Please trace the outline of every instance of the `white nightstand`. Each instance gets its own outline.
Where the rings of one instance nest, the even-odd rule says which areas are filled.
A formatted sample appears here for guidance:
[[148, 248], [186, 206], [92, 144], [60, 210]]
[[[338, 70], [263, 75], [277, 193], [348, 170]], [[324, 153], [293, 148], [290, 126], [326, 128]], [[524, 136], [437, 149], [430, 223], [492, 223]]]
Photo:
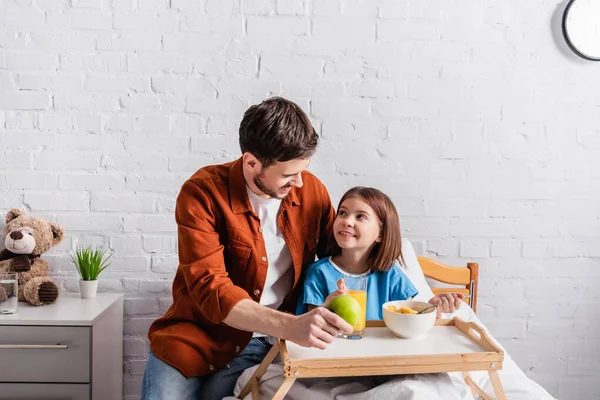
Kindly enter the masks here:
[[0, 399], [14, 399], [122, 400], [123, 340], [123, 294], [99, 293], [95, 299], [81, 299], [79, 294], [61, 293], [56, 303], [39, 307], [35, 307], [22, 302], [18, 303], [18, 313], [10, 315], [0, 315]]

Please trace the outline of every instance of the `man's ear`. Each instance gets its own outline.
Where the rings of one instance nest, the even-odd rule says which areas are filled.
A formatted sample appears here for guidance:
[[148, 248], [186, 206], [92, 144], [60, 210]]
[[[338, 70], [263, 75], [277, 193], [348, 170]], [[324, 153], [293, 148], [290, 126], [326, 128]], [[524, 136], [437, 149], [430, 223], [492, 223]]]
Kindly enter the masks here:
[[249, 152], [245, 152], [244, 154], [243, 152], [242, 158], [243, 166], [251, 171], [260, 171], [262, 167], [261, 163], [253, 154]]

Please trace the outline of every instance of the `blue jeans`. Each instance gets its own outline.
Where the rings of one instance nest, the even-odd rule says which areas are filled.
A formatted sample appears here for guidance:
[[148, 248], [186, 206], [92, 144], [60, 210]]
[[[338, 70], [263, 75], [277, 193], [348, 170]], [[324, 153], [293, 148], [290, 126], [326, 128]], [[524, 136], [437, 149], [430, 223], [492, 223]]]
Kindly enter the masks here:
[[229, 367], [207, 376], [186, 378], [178, 370], [159, 359], [150, 351], [147, 362], [142, 387], [142, 400], [194, 400], [198, 399], [207, 400], [220, 400], [224, 397], [231, 396], [238, 378], [244, 370], [255, 365], [260, 364], [272, 346], [267, 342], [266, 337], [252, 338], [248, 345], [235, 359], [230, 362]]

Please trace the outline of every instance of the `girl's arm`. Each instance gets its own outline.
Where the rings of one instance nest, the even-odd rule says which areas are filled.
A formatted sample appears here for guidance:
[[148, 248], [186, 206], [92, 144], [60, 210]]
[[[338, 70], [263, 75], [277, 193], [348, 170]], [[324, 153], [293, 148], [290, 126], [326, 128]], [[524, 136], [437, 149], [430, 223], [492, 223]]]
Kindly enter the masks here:
[[440, 293], [442, 294], [432, 297], [429, 301], [429, 303], [437, 306], [437, 317], [440, 318], [442, 313], [452, 313], [460, 308], [463, 301], [464, 295], [461, 293]]

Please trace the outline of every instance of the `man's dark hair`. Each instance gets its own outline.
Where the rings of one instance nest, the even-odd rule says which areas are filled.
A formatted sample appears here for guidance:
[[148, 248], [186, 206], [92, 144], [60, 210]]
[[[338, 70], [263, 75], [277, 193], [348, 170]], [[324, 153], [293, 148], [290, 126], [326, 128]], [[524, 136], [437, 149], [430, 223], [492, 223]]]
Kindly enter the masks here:
[[300, 158], [305, 159], [311, 157], [314, 153], [318, 144], [318, 136], [308, 117], [300, 107], [293, 102], [280, 97], [272, 97], [256, 105], [251, 106], [245, 113], [239, 129], [239, 142], [242, 153], [250, 152], [262, 163], [263, 169], [275, 162], [282, 162]]

